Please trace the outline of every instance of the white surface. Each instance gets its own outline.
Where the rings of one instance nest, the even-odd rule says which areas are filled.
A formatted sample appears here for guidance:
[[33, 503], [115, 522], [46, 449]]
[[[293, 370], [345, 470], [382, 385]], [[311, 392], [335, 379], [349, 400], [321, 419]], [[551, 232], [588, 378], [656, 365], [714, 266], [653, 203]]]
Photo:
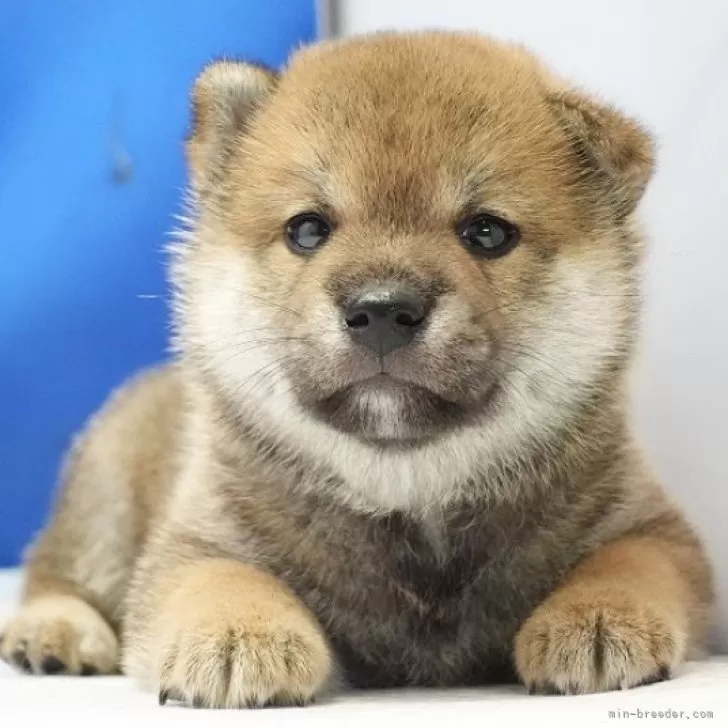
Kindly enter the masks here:
[[[252, 711], [196, 711], [173, 705], [158, 707], [155, 696], [141, 692], [129, 679], [122, 677], [73, 678], [23, 676], [0, 663], [0, 725], [11, 725], [12, 718], [24, 720], [23, 726], [34, 726], [51, 720], [53, 726], [72, 724], [77, 728], [140, 725], [242, 725], [247, 728], [274, 724], [307, 727], [375, 725], [385, 727], [392, 724], [427, 726], [502, 726], [520, 717], [540, 726], [585, 727], [614, 725], [619, 719], [609, 717], [609, 711], [683, 711], [693, 721], [695, 711], [713, 711], [712, 726], [728, 725], [728, 657], [689, 665], [672, 681], [627, 691], [587, 696], [528, 696], [519, 686], [461, 690], [401, 690], [372, 693], [349, 693], [307, 708], [271, 709]], [[18, 584], [17, 573], [0, 571], [0, 626], [12, 612]]]
[[660, 148], [658, 172], [642, 208], [652, 244], [646, 288], [648, 297], [643, 355], [636, 377], [636, 418], [645, 442], [666, 485], [688, 512], [703, 534], [719, 572], [722, 606], [713, 645], [728, 652], [728, 387], [725, 380], [725, 362], [728, 355], [728, 216], [728, 174], [728, 3], [723, 0], [615, 0], [599, 3], [565, 0], [334, 0], [338, 31], [345, 34], [382, 29], [443, 28], [474, 29], [527, 44], [573, 80], [641, 118], [656, 134]]

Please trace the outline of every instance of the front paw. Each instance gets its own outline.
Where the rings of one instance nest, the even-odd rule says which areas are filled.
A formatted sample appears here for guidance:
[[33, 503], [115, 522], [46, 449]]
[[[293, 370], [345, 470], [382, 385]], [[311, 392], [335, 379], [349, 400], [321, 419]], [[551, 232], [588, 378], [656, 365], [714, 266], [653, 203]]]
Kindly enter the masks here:
[[192, 706], [217, 708], [262, 707], [268, 705], [302, 705], [311, 701], [327, 678], [328, 660], [324, 645], [317, 639], [294, 630], [278, 629], [270, 631], [242, 624], [196, 624], [181, 629], [174, 638], [167, 640], [163, 648], [159, 678], [160, 704], [171, 698], [182, 699]]
[[56, 674], [60, 673], [82, 675], [109, 674], [117, 671], [118, 653], [118, 642], [115, 633], [98, 611], [79, 598], [73, 596], [51, 594], [36, 599], [22, 606], [17, 615], [5, 626], [4, 633], [0, 639], [0, 658], [26, 672], [34, 674]]
[[[181, 700], [194, 707], [215, 708], [261, 707], [267, 705], [301, 705], [311, 701], [327, 684], [332, 667], [330, 651], [322, 629], [307, 608], [272, 578], [235, 565], [215, 564], [191, 570], [177, 592], [160, 609], [151, 638], [143, 650], [151, 659], [152, 676], [158, 687], [160, 704], [170, 699]], [[135, 651], [133, 646], [129, 656], [132, 665]]]
[[684, 632], [664, 614], [657, 603], [638, 603], [631, 595], [610, 592], [552, 597], [539, 607], [520, 629], [515, 641], [515, 660], [520, 677], [531, 692], [570, 694], [590, 693], [621, 689], [666, 679], [683, 657], [686, 642]]

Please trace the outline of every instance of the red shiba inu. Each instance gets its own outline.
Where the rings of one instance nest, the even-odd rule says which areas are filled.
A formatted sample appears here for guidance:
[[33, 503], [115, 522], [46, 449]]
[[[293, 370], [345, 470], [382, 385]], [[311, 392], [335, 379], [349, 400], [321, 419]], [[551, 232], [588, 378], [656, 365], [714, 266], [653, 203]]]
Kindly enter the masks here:
[[106, 673], [121, 669], [167, 699], [212, 708], [304, 703], [335, 686], [470, 685], [517, 679], [534, 692], [581, 693], [623, 688], [666, 678], [684, 659], [701, 651], [712, 598], [712, 573], [698, 536], [660, 488], [630, 431], [627, 377], [638, 328], [642, 242], [636, 210], [653, 170], [653, 143], [639, 124], [567, 84], [526, 51], [476, 34], [434, 32], [386, 33], [317, 44], [298, 51], [280, 74], [248, 63], [222, 61], [206, 67], [195, 84], [188, 154], [191, 177], [189, 220], [171, 260], [176, 354], [168, 366], [142, 374], [115, 393], [71, 447], [52, 519], [28, 553], [24, 602], [1, 642], [2, 657], [33, 673]]

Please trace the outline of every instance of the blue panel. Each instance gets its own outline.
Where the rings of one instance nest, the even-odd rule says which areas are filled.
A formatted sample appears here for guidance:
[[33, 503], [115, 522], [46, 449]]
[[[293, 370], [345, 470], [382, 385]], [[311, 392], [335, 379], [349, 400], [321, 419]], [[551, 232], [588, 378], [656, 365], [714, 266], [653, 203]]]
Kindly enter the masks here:
[[0, 377], [0, 566], [16, 563], [23, 548], [43, 522], [55, 484], [59, 461], [73, 434], [110, 391], [134, 370], [165, 357], [166, 319], [163, 247], [179, 210], [185, 177], [182, 141], [188, 128], [188, 93], [195, 75], [210, 58], [228, 55], [279, 66], [294, 47], [315, 37], [315, 2], [294, 0], [274, 3], [251, 0], [27, 0], [0, 2]]

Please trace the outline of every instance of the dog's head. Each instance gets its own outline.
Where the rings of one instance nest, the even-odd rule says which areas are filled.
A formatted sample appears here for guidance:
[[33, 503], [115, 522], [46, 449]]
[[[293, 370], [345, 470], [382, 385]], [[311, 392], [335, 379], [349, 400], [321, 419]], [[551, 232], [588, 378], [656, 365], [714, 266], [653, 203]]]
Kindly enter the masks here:
[[564, 84], [524, 50], [471, 35], [445, 33], [387, 34], [323, 43], [298, 52], [281, 75], [246, 63], [220, 62], [206, 68], [194, 87], [194, 126], [188, 145], [194, 199], [192, 231], [180, 257], [180, 338], [190, 359], [259, 430], [324, 458], [378, 462], [424, 458], [474, 460], [458, 444], [478, 450], [480, 459], [517, 447], [523, 437], [554, 427], [601, 388], [613, 386], [628, 357], [635, 324], [635, 272], [641, 249], [632, 216], [653, 170], [652, 142], [636, 123]]

